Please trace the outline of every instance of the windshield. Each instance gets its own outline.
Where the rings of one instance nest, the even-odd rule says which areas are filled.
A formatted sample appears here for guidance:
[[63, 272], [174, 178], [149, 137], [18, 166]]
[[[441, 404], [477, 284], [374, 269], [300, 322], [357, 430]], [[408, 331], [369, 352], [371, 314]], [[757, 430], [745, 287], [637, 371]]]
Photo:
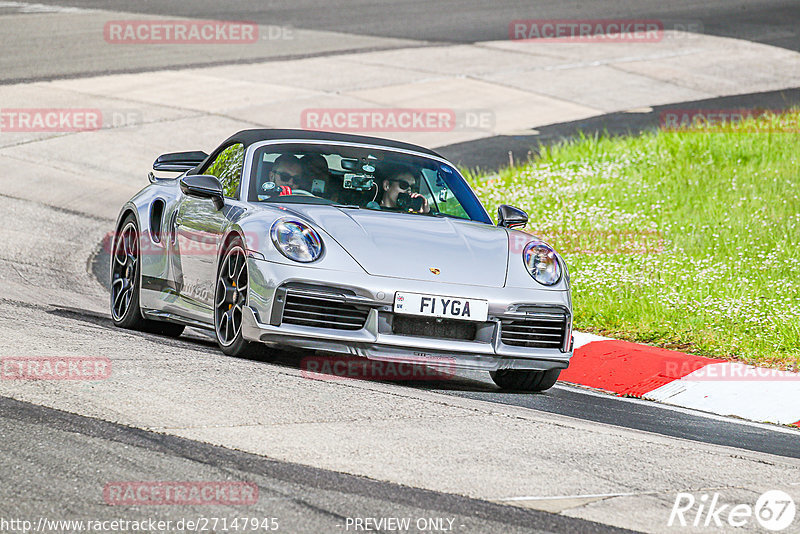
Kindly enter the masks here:
[[328, 204], [342, 207], [429, 216], [446, 216], [491, 224], [490, 218], [472, 191], [457, 171], [448, 165], [432, 159], [393, 151], [388, 149], [318, 144], [272, 144], [258, 148], [254, 155], [248, 195], [250, 202]]

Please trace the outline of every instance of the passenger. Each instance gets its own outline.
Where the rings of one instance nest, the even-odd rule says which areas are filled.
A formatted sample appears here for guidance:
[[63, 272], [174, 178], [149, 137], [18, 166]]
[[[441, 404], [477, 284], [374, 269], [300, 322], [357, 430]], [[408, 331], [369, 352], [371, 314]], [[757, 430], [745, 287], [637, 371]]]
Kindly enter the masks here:
[[303, 169], [300, 161], [296, 156], [287, 153], [280, 156], [275, 160], [269, 174], [270, 180], [280, 187], [286, 186], [291, 188], [294, 187], [301, 188]]
[[328, 189], [330, 178], [329, 168], [326, 159], [320, 154], [307, 154], [300, 160], [303, 173], [301, 189], [308, 191], [317, 196], [328, 196], [330, 192]]
[[420, 210], [415, 210], [420, 213], [429, 213], [430, 209], [427, 199], [419, 193], [414, 191], [417, 187], [417, 182], [415, 178], [416, 173], [412, 168], [402, 165], [393, 165], [384, 169], [382, 174], [386, 176], [381, 182], [382, 197], [379, 205], [383, 208], [398, 210], [406, 210], [405, 204], [410, 200], [420, 198], [421, 204]]

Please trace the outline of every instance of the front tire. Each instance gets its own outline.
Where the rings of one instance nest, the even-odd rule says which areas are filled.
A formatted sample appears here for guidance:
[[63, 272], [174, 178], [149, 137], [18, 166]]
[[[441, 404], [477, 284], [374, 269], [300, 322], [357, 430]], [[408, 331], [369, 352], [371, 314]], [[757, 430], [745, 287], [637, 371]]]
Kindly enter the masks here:
[[255, 355], [261, 347], [244, 339], [242, 335], [242, 328], [243, 308], [247, 302], [249, 280], [247, 260], [241, 239], [235, 238], [230, 242], [222, 256], [218, 270], [214, 301], [214, 317], [215, 335], [220, 348], [226, 355], [241, 357], [247, 357]]
[[140, 262], [141, 256], [140, 249], [139, 232], [135, 216], [128, 214], [121, 225], [122, 230], [115, 237], [112, 248], [111, 267], [111, 283], [110, 302], [112, 319], [116, 327], [176, 337], [181, 335], [185, 327], [178, 324], [149, 320], [143, 317], [140, 308]]
[[545, 371], [503, 369], [501, 370], [490, 372], [492, 380], [501, 388], [507, 390], [526, 391], [537, 392], [544, 391], [552, 387], [556, 383], [561, 371], [560, 369], [552, 369]]

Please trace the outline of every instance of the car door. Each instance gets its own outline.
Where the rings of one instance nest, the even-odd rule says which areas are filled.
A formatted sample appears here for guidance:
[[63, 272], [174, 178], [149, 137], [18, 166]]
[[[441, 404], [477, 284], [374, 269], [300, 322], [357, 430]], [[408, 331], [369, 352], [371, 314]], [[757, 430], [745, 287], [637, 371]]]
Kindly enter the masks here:
[[180, 292], [184, 313], [197, 320], [208, 322], [213, 321], [213, 303], [216, 274], [216, 262], [222, 237], [230, 221], [231, 214], [241, 210], [228, 201], [236, 201], [239, 195], [244, 159], [244, 145], [237, 143], [222, 149], [201, 173], [216, 176], [220, 181], [226, 202], [221, 210], [217, 210], [212, 200], [183, 195], [177, 208], [175, 223], [175, 234], [177, 238], [177, 251], [180, 255], [182, 281]]

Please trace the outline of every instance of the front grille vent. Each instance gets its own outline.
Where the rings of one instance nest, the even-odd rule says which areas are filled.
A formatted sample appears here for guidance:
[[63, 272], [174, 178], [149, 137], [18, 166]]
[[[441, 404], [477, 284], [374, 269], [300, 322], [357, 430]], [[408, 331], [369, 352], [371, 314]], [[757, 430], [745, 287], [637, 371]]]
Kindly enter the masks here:
[[293, 294], [289, 292], [286, 296], [286, 300], [283, 310], [282, 323], [304, 326], [342, 330], [361, 330], [364, 326], [370, 311], [368, 307], [349, 304], [333, 299], [329, 299], [322, 297]]
[[501, 319], [501, 341], [507, 345], [535, 348], [562, 348], [564, 344], [564, 338], [567, 327], [567, 316], [565, 312], [556, 309], [552, 310], [531, 312], [524, 317]]

